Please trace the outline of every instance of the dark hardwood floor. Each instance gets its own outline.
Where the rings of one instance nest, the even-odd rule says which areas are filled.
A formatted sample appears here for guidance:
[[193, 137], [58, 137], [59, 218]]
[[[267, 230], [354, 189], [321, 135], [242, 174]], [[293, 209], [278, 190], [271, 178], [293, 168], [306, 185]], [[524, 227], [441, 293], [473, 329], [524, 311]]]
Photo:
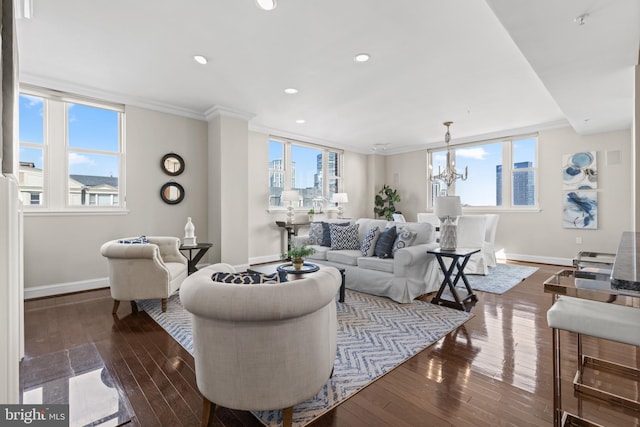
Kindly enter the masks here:
[[[501, 295], [478, 292], [479, 301], [472, 311], [475, 316], [460, 328], [406, 362], [316, 421], [312, 426], [547, 426], [552, 424], [552, 374], [551, 333], [546, 324], [546, 313], [551, 304], [551, 296], [544, 293], [542, 283], [562, 266], [536, 265], [540, 269], [519, 285]], [[25, 369], [35, 369], [28, 361], [41, 356], [90, 343], [95, 345], [108, 371], [126, 395], [135, 413], [131, 426], [199, 426], [202, 402], [196, 383], [193, 358], [143, 311], [132, 315], [128, 304], [121, 304], [117, 317], [111, 315], [112, 300], [107, 289], [25, 302], [26, 357], [20, 378], [26, 376]], [[563, 382], [565, 407], [576, 414], [581, 410], [583, 415], [605, 426], [640, 426], [640, 414], [573, 396], [571, 384], [576, 366], [575, 337], [563, 332]], [[640, 367], [640, 351], [630, 346], [584, 338], [585, 353]], [[640, 391], [637, 383], [612, 377], [600, 372], [591, 372], [586, 378], [601, 387], [623, 391], [630, 396], [638, 398]], [[250, 413], [218, 408], [212, 426], [261, 426]]]

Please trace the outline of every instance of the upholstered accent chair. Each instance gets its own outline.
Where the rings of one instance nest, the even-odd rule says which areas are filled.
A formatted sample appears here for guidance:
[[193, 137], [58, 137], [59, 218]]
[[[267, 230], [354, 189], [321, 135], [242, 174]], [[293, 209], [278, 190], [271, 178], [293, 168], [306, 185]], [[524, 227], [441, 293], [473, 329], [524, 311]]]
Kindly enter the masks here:
[[283, 425], [292, 425], [293, 406], [312, 397], [320, 391], [331, 375], [336, 354], [337, 320], [335, 299], [341, 282], [341, 274], [333, 267], [321, 267], [319, 271], [307, 274], [301, 279], [278, 283], [250, 284], [232, 284], [213, 281], [211, 275], [216, 272], [235, 272], [232, 266], [225, 264], [215, 264], [198, 271], [187, 278], [180, 289], [181, 301], [186, 310], [192, 314], [193, 342], [197, 385], [204, 398], [203, 403], [202, 426], [208, 425], [217, 405], [237, 410], [267, 410], [284, 408], [282, 413]]
[[102, 255], [108, 259], [110, 290], [114, 303], [112, 311], [115, 315], [121, 301], [131, 301], [132, 312], [137, 312], [136, 299], [162, 299], [162, 312], [166, 311], [168, 297], [177, 291], [188, 274], [188, 261], [179, 251], [180, 239], [176, 237], [158, 236], [151, 236], [146, 238], [149, 243], [120, 243], [136, 241], [137, 239], [123, 239], [110, 241], [103, 244], [100, 250]]

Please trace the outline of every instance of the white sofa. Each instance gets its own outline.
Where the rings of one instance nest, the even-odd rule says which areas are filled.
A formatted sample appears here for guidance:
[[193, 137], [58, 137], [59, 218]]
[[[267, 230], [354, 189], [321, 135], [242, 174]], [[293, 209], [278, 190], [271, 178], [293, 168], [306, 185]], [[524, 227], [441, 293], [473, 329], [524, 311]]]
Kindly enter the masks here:
[[[416, 232], [416, 238], [411, 246], [398, 249], [393, 258], [379, 258], [375, 256], [363, 256], [360, 250], [354, 250], [346, 249], [334, 250], [329, 247], [316, 245], [308, 245], [317, 251], [306, 259], [309, 261], [323, 265], [328, 265], [345, 269], [345, 282], [346, 288], [366, 293], [388, 297], [400, 303], [409, 303], [418, 296], [438, 290], [442, 279], [440, 269], [434, 256], [426, 252], [438, 247], [434, 237], [434, 227], [427, 223], [405, 222], [394, 222], [381, 219], [361, 218], [350, 222], [358, 224], [358, 235], [360, 243], [369, 229], [376, 226], [382, 231], [388, 226], [396, 225], [397, 229], [403, 228]], [[295, 236], [294, 245], [308, 244], [308, 236]]]

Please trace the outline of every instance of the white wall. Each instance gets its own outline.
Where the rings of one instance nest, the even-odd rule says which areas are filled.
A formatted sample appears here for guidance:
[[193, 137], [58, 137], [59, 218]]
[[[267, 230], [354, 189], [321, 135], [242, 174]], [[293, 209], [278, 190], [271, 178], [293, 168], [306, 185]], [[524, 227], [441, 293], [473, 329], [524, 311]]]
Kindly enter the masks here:
[[[99, 248], [105, 241], [126, 236], [147, 235], [169, 235], [183, 237], [187, 217], [191, 216], [196, 228], [197, 240], [206, 241], [207, 231], [207, 122], [127, 106], [126, 113], [126, 163], [127, 215], [72, 215], [68, 214], [25, 216], [24, 236], [25, 258], [25, 290], [27, 297], [46, 294], [49, 286], [61, 292], [87, 283], [105, 287], [105, 282], [98, 281], [108, 276], [107, 261], [99, 254]], [[166, 205], [160, 198], [160, 187], [171, 179], [185, 187], [185, 199], [179, 205]], [[174, 177], [167, 175], [161, 170], [160, 163], [162, 156], [170, 151], [182, 156], [186, 164], [185, 171], [180, 175]]]
[[[496, 248], [505, 252], [508, 258], [553, 263], [567, 263], [580, 251], [615, 252], [622, 232], [632, 230], [632, 215], [631, 134], [629, 130], [581, 136], [568, 127], [539, 132], [539, 198], [540, 212], [501, 212], [497, 209], [492, 211], [501, 214], [496, 239]], [[561, 228], [563, 193], [561, 183], [561, 155], [579, 151], [597, 151], [599, 210], [597, 230], [574, 230]], [[402, 201], [397, 205], [408, 220], [414, 221], [417, 213], [426, 211], [427, 168], [425, 151], [386, 156], [386, 181], [400, 191]], [[621, 164], [608, 165], [606, 159], [606, 151], [620, 151]], [[582, 237], [582, 245], [576, 244], [576, 237]], [[464, 208], [462, 213], [478, 213]]]

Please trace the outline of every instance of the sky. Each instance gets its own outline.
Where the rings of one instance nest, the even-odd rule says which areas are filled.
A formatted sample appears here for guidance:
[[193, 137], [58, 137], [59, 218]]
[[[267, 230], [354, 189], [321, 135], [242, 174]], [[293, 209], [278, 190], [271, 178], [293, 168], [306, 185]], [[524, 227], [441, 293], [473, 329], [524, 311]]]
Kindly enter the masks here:
[[[69, 157], [69, 173], [74, 174], [117, 177], [119, 173], [117, 156], [72, 151], [74, 147], [117, 153], [119, 128], [118, 119], [118, 112], [79, 104], [68, 104], [68, 144], [70, 148]], [[19, 102], [19, 141], [34, 143], [41, 147], [44, 140], [43, 100], [39, 97], [21, 94]], [[21, 146], [19, 160], [25, 162], [33, 162], [38, 169], [43, 169], [42, 149]]]
[[[321, 150], [294, 145], [292, 145], [292, 157], [296, 164], [296, 168], [295, 184], [296, 188], [309, 188], [314, 186], [314, 176], [317, 171], [317, 155], [322, 153]], [[270, 141], [269, 146], [269, 162], [283, 158], [283, 144], [275, 141]]]

